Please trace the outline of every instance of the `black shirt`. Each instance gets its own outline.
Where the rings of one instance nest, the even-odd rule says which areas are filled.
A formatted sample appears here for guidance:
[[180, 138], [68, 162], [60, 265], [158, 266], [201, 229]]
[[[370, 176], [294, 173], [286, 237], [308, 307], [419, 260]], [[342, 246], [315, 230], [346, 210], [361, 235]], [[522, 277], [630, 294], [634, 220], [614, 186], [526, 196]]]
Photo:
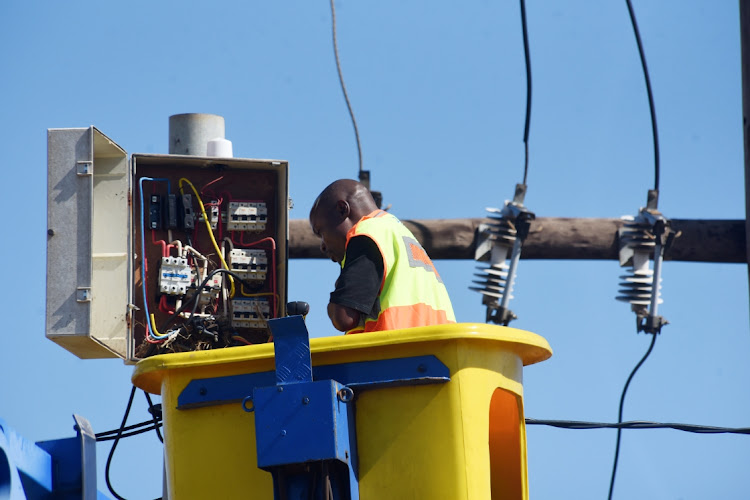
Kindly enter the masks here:
[[330, 295], [330, 302], [353, 309], [371, 318], [377, 318], [380, 311], [379, 295], [384, 273], [384, 266], [381, 254], [375, 242], [367, 236], [360, 235], [351, 238], [346, 248], [345, 264], [335, 285], [335, 289]]

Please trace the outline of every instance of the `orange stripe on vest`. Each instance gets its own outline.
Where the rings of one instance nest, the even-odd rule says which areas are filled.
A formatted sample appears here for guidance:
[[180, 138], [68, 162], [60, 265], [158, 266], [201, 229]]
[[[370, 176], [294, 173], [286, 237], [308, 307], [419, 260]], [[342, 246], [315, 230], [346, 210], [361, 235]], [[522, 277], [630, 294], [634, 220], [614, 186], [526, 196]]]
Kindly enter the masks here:
[[404, 306], [397, 306], [391, 307], [381, 313], [376, 321], [369, 320], [365, 324], [364, 331], [360, 326], [346, 333], [348, 334], [397, 329], [440, 324], [448, 324], [454, 322], [447, 319], [446, 312], [442, 310], [435, 310], [431, 306], [422, 303]]

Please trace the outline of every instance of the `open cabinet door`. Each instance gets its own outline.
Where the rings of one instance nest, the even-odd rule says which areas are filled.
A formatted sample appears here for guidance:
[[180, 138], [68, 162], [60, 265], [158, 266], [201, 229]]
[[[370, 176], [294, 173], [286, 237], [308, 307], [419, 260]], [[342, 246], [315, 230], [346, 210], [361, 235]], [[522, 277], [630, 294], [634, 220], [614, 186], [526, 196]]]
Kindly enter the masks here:
[[48, 202], [46, 316], [46, 336], [80, 358], [129, 358], [128, 343], [128, 320], [131, 289], [131, 241], [130, 178], [127, 152], [94, 127], [48, 130]]

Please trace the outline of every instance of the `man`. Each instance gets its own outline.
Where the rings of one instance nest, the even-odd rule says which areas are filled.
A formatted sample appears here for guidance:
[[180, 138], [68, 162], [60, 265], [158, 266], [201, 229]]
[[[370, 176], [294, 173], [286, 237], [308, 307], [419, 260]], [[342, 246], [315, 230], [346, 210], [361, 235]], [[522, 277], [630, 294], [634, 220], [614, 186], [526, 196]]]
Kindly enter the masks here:
[[310, 223], [314, 234], [321, 239], [321, 251], [334, 261], [340, 263], [342, 268], [328, 305], [328, 314], [336, 330], [354, 333], [388, 330], [456, 322], [446, 288], [429, 257], [410, 231], [393, 215], [378, 209], [368, 189], [358, 181], [343, 179], [332, 183], [318, 196], [310, 212]]

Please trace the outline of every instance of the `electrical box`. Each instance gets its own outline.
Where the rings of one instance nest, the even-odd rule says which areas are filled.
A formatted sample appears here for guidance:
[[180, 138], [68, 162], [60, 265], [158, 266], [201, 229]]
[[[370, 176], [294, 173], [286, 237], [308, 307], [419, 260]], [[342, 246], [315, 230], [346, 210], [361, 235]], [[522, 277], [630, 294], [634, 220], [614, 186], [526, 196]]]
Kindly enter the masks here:
[[287, 299], [288, 237], [288, 165], [286, 161], [128, 153], [95, 127], [48, 130], [48, 222], [46, 336], [81, 358], [119, 357], [132, 362], [155, 354], [221, 348], [269, 341], [267, 319], [284, 316]]

